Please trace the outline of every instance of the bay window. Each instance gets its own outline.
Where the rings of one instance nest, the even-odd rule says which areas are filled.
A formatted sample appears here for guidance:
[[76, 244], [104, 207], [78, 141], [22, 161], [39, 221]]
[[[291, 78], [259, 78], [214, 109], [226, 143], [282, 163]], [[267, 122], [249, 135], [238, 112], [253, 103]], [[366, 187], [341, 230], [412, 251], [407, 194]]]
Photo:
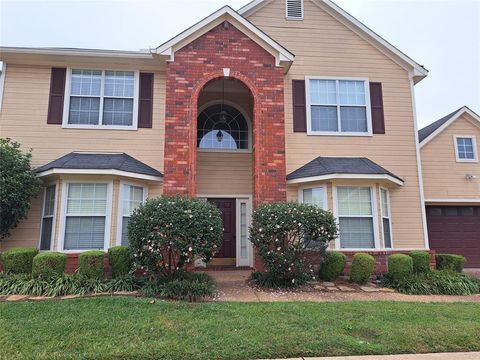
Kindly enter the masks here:
[[307, 121], [308, 134], [350, 135], [370, 135], [372, 131], [371, 128], [371, 119], [369, 103], [369, 84], [367, 79], [334, 79], [328, 78], [306, 77]]
[[80, 250], [103, 249], [108, 248], [110, 223], [111, 201], [110, 202], [111, 194], [110, 184], [106, 183], [68, 183], [66, 187], [66, 195], [64, 215], [64, 227], [63, 250]]
[[135, 128], [137, 121], [137, 111], [138, 73], [130, 71], [86, 70], [72, 69], [70, 73], [69, 82], [69, 86], [67, 86], [68, 95], [66, 99], [64, 126], [68, 127], [105, 128]]
[[300, 202], [310, 204], [316, 205], [323, 209], [326, 209], [326, 205], [325, 201], [326, 197], [325, 188], [323, 187], [314, 187], [312, 188], [306, 188], [300, 189], [300, 195], [299, 193]]
[[119, 240], [117, 240], [117, 244], [127, 246], [129, 245], [128, 234], [128, 222], [130, 217], [135, 209], [142, 204], [146, 197], [146, 191], [143, 187], [126, 184], [121, 184], [121, 193], [119, 217], [120, 224], [118, 228], [119, 228]]
[[364, 187], [356, 186], [354, 187], [340, 186], [337, 189], [337, 209], [339, 224], [339, 234], [340, 248], [345, 249], [375, 249], [374, 213], [372, 190], [370, 187]]

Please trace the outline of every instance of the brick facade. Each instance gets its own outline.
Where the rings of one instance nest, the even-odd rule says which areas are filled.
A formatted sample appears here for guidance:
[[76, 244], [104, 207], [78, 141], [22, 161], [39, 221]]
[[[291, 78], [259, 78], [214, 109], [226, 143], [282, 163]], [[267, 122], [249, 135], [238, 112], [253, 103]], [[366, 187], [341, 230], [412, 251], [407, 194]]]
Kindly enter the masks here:
[[254, 206], [264, 202], [286, 201], [285, 139], [284, 118], [284, 81], [283, 68], [275, 66], [275, 58], [251, 39], [229, 23], [226, 22], [215, 27], [189, 44], [175, 52], [174, 61], [167, 64], [166, 99], [164, 177], [164, 194], [177, 195], [196, 196], [196, 163], [197, 107], [198, 96], [206, 84], [213, 80], [224, 77], [224, 67], [230, 70], [229, 77], [242, 82], [250, 91], [254, 101], [253, 138], [253, 194]]

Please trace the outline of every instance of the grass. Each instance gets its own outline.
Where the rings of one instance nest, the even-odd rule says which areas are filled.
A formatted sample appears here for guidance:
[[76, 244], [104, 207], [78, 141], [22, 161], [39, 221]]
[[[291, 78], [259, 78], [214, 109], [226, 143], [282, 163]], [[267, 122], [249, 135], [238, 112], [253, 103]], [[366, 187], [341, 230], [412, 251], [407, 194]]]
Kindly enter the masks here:
[[0, 358], [11, 359], [80, 359], [244, 359], [284, 357], [462, 351], [480, 351], [480, 303], [414, 303], [392, 302], [346, 302], [324, 303], [294, 302], [286, 303], [206, 303], [194, 304], [159, 301], [151, 305], [148, 299], [121, 297], [106, 297], [56, 301], [9, 303], [0, 303]]

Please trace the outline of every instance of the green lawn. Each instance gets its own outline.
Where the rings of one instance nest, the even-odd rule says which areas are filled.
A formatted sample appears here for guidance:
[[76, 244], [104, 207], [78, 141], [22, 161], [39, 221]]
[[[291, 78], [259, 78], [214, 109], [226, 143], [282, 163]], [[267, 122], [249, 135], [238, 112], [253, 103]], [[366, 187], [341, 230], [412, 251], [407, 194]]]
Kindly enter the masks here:
[[357, 354], [376, 354], [480, 350], [480, 303], [433, 304], [392, 302], [278, 303], [214, 303], [194, 304], [159, 301], [150, 305], [148, 299], [118, 298], [91, 298], [57, 301], [10, 303], [0, 303], [0, 358], [11, 359], [39, 358], [138, 359], [236, 359]]

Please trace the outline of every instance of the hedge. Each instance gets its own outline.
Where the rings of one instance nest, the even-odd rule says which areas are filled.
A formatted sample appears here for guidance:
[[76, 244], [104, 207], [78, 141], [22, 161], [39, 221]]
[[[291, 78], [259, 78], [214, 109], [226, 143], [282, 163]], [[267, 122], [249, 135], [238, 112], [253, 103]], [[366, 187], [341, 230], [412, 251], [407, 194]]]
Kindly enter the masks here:
[[1, 256], [1, 260], [3, 267], [4, 273], [17, 274], [31, 274], [32, 268], [33, 259], [38, 253], [38, 249], [34, 248], [28, 248], [18, 247], [16, 248], [12, 248], [4, 252]]
[[32, 275], [35, 277], [41, 276], [46, 277], [50, 277], [58, 275], [62, 275], [65, 271], [66, 264], [67, 260], [67, 255], [62, 253], [56, 252], [45, 252], [37, 255], [33, 258]]
[[421, 274], [430, 272], [430, 254], [426, 251], [413, 251], [409, 254], [413, 261], [413, 273], [417, 274]]
[[127, 275], [132, 269], [133, 264], [129, 248], [126, 246], [116, 246], [108, 249], [108, 253], [109, 265], [110, 263], [112, 273], [112, 277], [116, 278], [122, 276]]
[[105, 255], [103, 251], [92, 251], [88, 251], [84, 252], [79, 255], [79, 274], [88, 278], [96, 279], [100, 279], [104, 277], [104, 255]]
[[364, 253], [356, 253], [353, 257], [350, 278], [351, 281], [358, 284], [363, 284], [367, 283], [374, 270], [375, 260], [371, 255]]
[[451, 270], [460, 273], [462, 272], [466, 259], [464, 256], [452, 254], [436, 254], [436, 266], [437, 270]]
[[325, 255], [324, 261], [320, 266], [319, 275], [320, 279], [327, 281], [334, 281], [343, 271], [345, 267], [347, 256], [341, 252], [329, 251]]
[[393, 254], [388, 257], [388, 273], [392, 280], [397, 281], [401, 280], [408, 276], [412, 274], [413, 270], [413, 261], [411, 257], [407, 255], [403, 254]]

